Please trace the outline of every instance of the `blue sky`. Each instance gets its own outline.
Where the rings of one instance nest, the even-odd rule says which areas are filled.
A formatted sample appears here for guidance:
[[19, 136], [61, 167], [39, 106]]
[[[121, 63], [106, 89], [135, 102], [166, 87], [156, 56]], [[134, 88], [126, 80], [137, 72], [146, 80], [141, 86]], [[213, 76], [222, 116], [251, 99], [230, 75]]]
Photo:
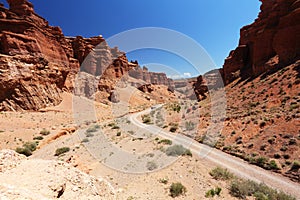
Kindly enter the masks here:
[[[224, 60], [229, 54], [229, 52], [237, 46], [239, 37], [239, 31], [242, 26], [252, 23], [258, 15], [260, 3], [258, 0], [189, 0], [185, 1], [181, 0], [153, 0], [149, 1], [133, 0], [126, 1], [122, 0], [112, 0], [108, 1], [90, 0], [85, 1], [73, 0], [31, 0], [35, 7], [35, 11], [40, 15], [47, 19], [51, 25], [61, 27], [65, 35], [71, 36], [80, 35], [87, 37], [98, 35], [102, 35], [107, 38], [124, 31], [131, 29], [145, 27], [160, 27], [175, 30], [191, 38], [201, 45], [208, 53], [216, 65], [214, 66], [206, 66], [205, 62], [201, 67], [201, 71], [195, 70], [191, 64], [186, 60], [177, 55], [163, 51], [151, 49], [147, 49], [130, 52], [128, 52], [129, 59], [138, 60], [141, 65], [151, 63], [158, 63], [157, 67], [154, 65], [150, 64], [150, 69], [157, 71], [165, 71], [169, 69], [180, 74], [189, 73], [194, 76], [216, 67], [218, 68], [222, 67]], [[161, 66], [167, 66], [164, 70]]]

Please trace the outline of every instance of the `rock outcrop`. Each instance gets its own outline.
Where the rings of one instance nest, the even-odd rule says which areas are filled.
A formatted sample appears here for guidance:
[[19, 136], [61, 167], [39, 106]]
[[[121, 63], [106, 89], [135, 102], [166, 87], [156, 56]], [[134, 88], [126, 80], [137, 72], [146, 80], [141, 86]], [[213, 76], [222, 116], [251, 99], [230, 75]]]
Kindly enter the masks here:
[[69, 164], [59, 161], [55, 161], [32, 159], [28, 159], [24, 156], [18, 154], [14, 151], [10, 150], [0, 150], [0, 199], [80, 199], [115, 199], [116, 195], [114, 190], [108, 181], [98, 177], [98, 178], [91, 176], [80, 171]]
[[294, 63], [300, 56], [300, 44], [299, 40], [300, 30], [300, 2], [297, 0], [276, 0], [272, 1], [266, 0], [259, 0], [262, 1], [260, 14], [253, 24], [243, 27], [240, 32], [240, 37], [239, 46], [234, 51], [230, 52], [229, 56], [225, 61], [224, 68], [224, 77], [226, 84], [238, 77], [246, 78], [259, 75], [264, 72]]
[[159, 85], [163, 85], [168, 86], [168, 88], [172, 91], [174, 91], [175, 86], [173, 80], [167, 77], [167, 76], [165, 73], [149, 72], [147, 67], [144, 66], [142, 69], [140, 66], [138, 66], [129, 71], [129, 75], [134, 78], [142, 80], [150, 84]]
[[128, 62], [126, 56], [116, 48], [110, 48], [107, 44], [102, 36], [89, 38], [77, 37], [65, 37], [62, 31], [59, 27], [55, 27], [49, 26], [48, 22], [34, 12], [33, 5], [25, 0], [8, 0], [10, 9], [7, 9], [0, 3], [0, 106], [0, 110], [38, 110], [45, 107], [56, 105], [62, 101], [61, 94], [63, 90], [74, 91], [76, 86], [85, 90], [88, 90], [85, 83], [81, 86], [76, 83], [76, 76], [80, 70], [94, 76], [101, 76], [95, 80], [101, 81], [95, 89], [110, 93], [114, 83], [130, 69], [136, 65]]

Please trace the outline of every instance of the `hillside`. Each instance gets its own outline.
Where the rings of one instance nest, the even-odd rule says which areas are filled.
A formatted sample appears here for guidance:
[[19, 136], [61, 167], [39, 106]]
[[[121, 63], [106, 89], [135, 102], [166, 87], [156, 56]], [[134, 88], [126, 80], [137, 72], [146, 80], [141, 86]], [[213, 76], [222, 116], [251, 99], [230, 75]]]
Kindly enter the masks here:
[[[280, 0], [273, 2], [262, 0], [261, 11], [254, 23], [241, 29], [241, 33], [239, 45], [229, 56], [225, 61], [223, 68], [219, 70], [223, 75], [224, 82], [226, 83], [226, 99], [227, 103], [226, 118], [224, 121], [224, 127], [215, 146], [224, 151], [242, 158], [261, 167], [281, 173], [289, 177], [295, 181], [299, 182], [300, 178], [299, 164], [300, 162], [300, 125], [299, 121], [300, 115], [299, 111], [300, 103], [300, 61], [299, 57], [300, 47], [299, 41], [300, 27], [300, 5], [299, 1], [291, 0], [286, 1]], [[201, 114], [198, 141], [205, 142], [206, 129], [213, 123], [210, 119], [210, 111], [212, 102], [210, 102], [209, 93], [205, 93], [209, 98], [200, 102], [200, 112]], [[198, 78], [198, 85], [204, 87], [208, 85]], [[209, 82], [211, 82], [209, 78], [205, 78]]]

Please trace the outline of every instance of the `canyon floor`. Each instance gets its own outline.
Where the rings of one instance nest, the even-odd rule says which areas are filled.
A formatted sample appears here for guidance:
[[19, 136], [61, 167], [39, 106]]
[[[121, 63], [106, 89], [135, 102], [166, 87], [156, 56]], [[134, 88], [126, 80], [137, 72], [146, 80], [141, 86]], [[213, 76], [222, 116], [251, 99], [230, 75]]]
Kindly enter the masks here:
[[[65, 174], [58, 172], [53, 176], [62, 181], [53, 182], [52, 187], [45, 188], [52, 177], [45, 175], [46, 168], [56, 171], [57, 165], [65, 165], [75, 171], [78, 169], [95, 177], [96, 183], [88, 176], [84, 178], [94, 183], [102, 193], [94, 198], [113, 199], [173, 199], [169, 194], [170, 183], [181, 182], [187, 189], [186, 194], [176, 199], [204, 199], [207, 191], [218, 187], [222, 188], [221, 195], [214, 199], [236, 199], [229, 194], [228, 185], [225, 181], [215, 180], [208, 173], [218, 165], [206, 158], [200, 157], [195, 154], [191, 157], [187, 156], [173, 157], [166, 156], [163, 149], [169, 148], [170, 144], [162, 142], [164, 138], [152, 134], [148, 131], [133, 125], [124, 114], [148, 108], [156, 102], [145, 103], [139, 92], [135, 93], [130, 87], [119, 89], [121, 101], [113, 106], [94, 102], [83, 97], [77, 97], [67, 93], [63, 94], [64, 100], [60, 105], [37, 112], [14, 113], [10, 112], [1, 113], [1, 149], [14, 149], [21, 146], [27, 142], [32, 142], [35, 138], [39, 137], [44, 130], [49, 130], [50, 134], [45, 134], [39, 142], [38, 148], [28, 160], [18, 161], [13, 168], [0, 175], [1, 179], [1, 190], [7, 192], [7, 187], [23, 188], [27, 191], [31, 191], [36, 185], [45, 186], [32, 190], [38, 195], [29, 197], [33, 199], [39, 195], [49, 198], [57, 193], [59, 187], [66, 187], [63, 199], [68, 199], [77, 194], [77, 187], [84, 187], [87, 195], [90, 188], [81, 182], [76, 185], [66, 182]], [[185, 123], [181, 123], [180, 114], [172, 109], [175, 104], [171, 103], [163, 109], [156, 107], [157, 111], [148, 113], [156, 126], [164, 126], [165, 131], [172, 127], [171, 121], [179, 124], [177, 132], [187, 128]], [[70, 151], [59, 156], [55, 156], [56, 149], [68, 146]], [[138, 164], [134, 163], [128, 164], [131, 155], [142, 161]], [[14, 185], [15, 176], [10, 176], [9, 173], [22, 177], [22, 181]], [[124, 157], [120, 159], [113, 157], [118, 155], [117, 150], [125, 152]], [[193, 111], [186, 117], [189, 121], [196, 116], [197, 112]], [[31, 182], [30, 177], [34, 172], [40, 176]], [[124, 110], [132, 98], [136, 104]], [[27, 197], [28, 193], [14, 190], [14, 192]], [[195, 105], [194, 101], [186, 103], [187, 107]], [[69, 164], [58, 164], [50, 162], [61, 162]], [[122, 161], [126, 161], [124, 165], [119, 166]], [[161, 115], [167, 120], [162, 122]], [[108, 140], [109, 146], [104, 142]], [[143, 122], [142, 117], [138, 119]], [[122, 95], [122, 93], [132, 95]], [[66, 176], [73, 177], [71, 174]], [[66, 180], [74, 180], [70, 178]]]

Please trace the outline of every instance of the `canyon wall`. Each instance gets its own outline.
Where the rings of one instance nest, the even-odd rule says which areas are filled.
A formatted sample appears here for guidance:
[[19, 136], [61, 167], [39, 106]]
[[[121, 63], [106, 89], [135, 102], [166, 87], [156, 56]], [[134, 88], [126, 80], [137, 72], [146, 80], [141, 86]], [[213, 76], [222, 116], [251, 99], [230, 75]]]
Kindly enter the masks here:
[[[74, 91], [75, 82], [75, 78], [79, 71], [95, 76], [100, 76], [101, 80], [99, 82], [98, 89], [109, 92], [112, 88], [115, 79], [119, 79], [130, 69], [136, 65], [128, 62], [126, 56], [116, 48], [110, 48], [107, 44], [102, 36], [88, 38], [78, 37], [65, 37], [62, 31], [59, 27], [53, 27], [44, 19], [35, 13], [32, 4], [25, 0], [8, 0], [9, 5], [9, 9], [5, 8], [3, 4], [0, 4], [0, 110], [38, 110], [45, 107], [55, 105], [61, 102], [61, 94], [63, 90]], [[109, 79], [110, 86], [105, 85], [107, 79]]]
[[142, 69], [140, 66], [137, 66], [129, 71], [129, 75], [134, 78], [142, 80], [150, 84], [159, 85], [166, 85], [172, 92], [174, 89], [174, 82], [172, 79], [168, 78], [166, 74], [165, 73], [149, 72], [147, 67], [144, 66]]
[[300, 49], [300, 1], [296, 0], [276, 0], [272, 1], [268, 0], [261, 0], [262, 3], [260, 12], [258, 17], [253, 24], [243, 27], [240, 32], [240, 38], [238, 47], [235, 50], [231, 51], [229, 56], [225, 61], [223, 68], [224, 72], [224, 77], [226, 84], [239, 77], [246, 78], [259, 75], [267, 71], [279, 68], [293, 63], [299, 59]]

